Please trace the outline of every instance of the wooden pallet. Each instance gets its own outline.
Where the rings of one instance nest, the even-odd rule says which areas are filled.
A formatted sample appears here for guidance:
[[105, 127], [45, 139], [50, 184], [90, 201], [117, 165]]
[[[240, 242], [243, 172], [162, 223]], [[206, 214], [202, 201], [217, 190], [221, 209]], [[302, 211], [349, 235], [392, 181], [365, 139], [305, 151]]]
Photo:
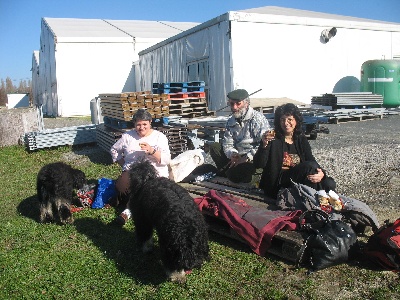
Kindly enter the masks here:
[[187, 136], [188, 132], [187, 127], [160, 127], [155, 129], [163, 133], [167, 137], [171, 154], [172, 157], [175, 157], [185, 151], [188, 150], [188, 143]]
[[203, 87], [205, 86], [205, 82], [203, 81], [191, 81], [187, 82], [177, 82], [159, 83], [153, 83], [152, 86], [154, 88], [160, 88], [179, 87]]
[[382, 108], [371, 108], [369, 109], [365, 108], [345, 109], [341, 108], [336, 110], [322, 111], [309, 112], [310, 115], [313, 114], [313, 116], [308, 116], [311, 118], [315, 118], [323, 123], [333, 123], [337, 124], [341, 122], [358, 121], [363, 121], [373, 119], [378, 119], [376, 118], [382, 119], [384, 114], [385, 114], [386, 110]]
[[206, 104], [206, 99], [201, 97], [181, 97], [183, 98], [175, 97], [170, 97], [169, 99], [171, 104], [178, 104], [183, 103], [187, 104], [192, 103], [202, 103]]
[[139, 92], [103, 94], [99, 94], [101, 112], [102, 116], [108, 117], [124, 121], [130, 121], [137, 110], [143, 108], [149, 111], [153, 118], [160, 118], [165, 116], [169, 116], [169, 108], [170, 102], [167, 94], [154, 94], [144, 91], [143, 92]]
[[[219, 177], [215, 177], [213, 180], [196, 183], [180, 183], [189, 193], [194, 199], [203, 196], [212, 189], [231, 194], [244, 200], [251, 206], [262, 208], [266, 210], [275, 210], [277, 209], [274, 204], [275, 200], [265, 197], [261, 191], [252, 189], [248, 185], [234, 184], [225, 178]], [[267, 251], [267, 253], [280, 257], [291, 262], [296, 262], [300, 255], [300, 251], [305, 237], [300, 232], [294, 231], [279, 231], [272, 239], [271, 247]], [[246, 244], [246, 241], [242, 238], [230, 227], [226, 221], [207, 212], [203, 212], [205, 219], [209, 226], [209, 230], [244, 243]]]
[[[214, 115], [214, 112], [209, 111], [206, 102], [202, 102], [182, 103], [174, 103], [171, 99], [171, 104], [169, 110], [170, 115], [173, 116], [181, 116], [184, 118], [192, 118], [199, 117], [207, 115]], [[187, 100], [187, 97], [186, 99], [183, 100]]]
[[105, 151], [108, 152], [110, 151], [111, 147], [114, 143], [120, 139], [124, 131], [115, 129], [109, 127], [104, 124], [100, 124], [96, 126], [96, 139], [97, 145]]

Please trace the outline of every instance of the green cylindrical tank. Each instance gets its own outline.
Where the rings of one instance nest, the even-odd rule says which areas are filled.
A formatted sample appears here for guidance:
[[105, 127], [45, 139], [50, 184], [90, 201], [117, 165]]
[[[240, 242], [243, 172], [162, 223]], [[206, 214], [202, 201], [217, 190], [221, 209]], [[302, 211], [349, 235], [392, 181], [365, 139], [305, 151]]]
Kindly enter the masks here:
[[383, 106], [388, 108], [400, 106], [400, 60], [370, 60], [363, 63], [361, 69], [361, 92], [371, 92], [375, 94], [379, 94], [383, 96]]

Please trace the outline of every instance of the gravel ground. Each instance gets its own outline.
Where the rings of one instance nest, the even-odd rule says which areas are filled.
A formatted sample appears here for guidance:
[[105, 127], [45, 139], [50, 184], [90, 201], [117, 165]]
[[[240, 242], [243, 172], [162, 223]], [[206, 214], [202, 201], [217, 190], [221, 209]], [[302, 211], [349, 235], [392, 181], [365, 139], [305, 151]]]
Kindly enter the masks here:
[[387, 219], [395, 219], [399, 218], [400, 202], [400, 115], [391, 115], [381, 119], [377, 119], [355, 122], [345, 122], [337, 124], [323, 124], [330, 130], [329, 134], [319, 133], [318, 138], [310, 142], [314, 155], [318, 161], [337, 182], [337, 192], [344, 195], [360, 200], [368, 204], [377, 215], [381, 223]]
[[50, 129], [68, 127], [92, 124], [90, 116], [86, 117], [59, 117], [55, 118], [51, 117], [47, 117], [43, 118], [44, 125], [44, 129]]
[[[337, 124], [321, 124], [329, 129], [329, 134], [319, 133], [316, 140], [310, 140], [314, 155], [322, 167], [337, 181], [337, 193], [360, 200], [368, 204], [377, 215], [380, 223], [387, 219], [395, 219], [399, 217], [400, 203], [400, 115], [390, 115], [380, 119], [372, 119], [354, 122], [344, 122]], [[91, 124], [90, 117], [80, 118], [44, 118], [45, 129]], [[98, 147], [93, 147], [92, 151], [98, 151]], [[86, 149], [84, 155], [90, 150]]]

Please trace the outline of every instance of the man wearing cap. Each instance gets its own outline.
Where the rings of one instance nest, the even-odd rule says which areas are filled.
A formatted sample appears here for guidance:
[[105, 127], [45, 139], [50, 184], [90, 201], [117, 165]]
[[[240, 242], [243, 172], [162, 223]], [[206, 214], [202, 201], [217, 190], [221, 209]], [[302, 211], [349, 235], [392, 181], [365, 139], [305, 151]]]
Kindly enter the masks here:
[[263, 114], [250, 107], [250, 101], [248, 92], [243, 89], [237, 89], [227, 94], [228, 102], [232, 112], [232, 116], [227, 121], [224, 136], [222, 141], [222, 145], [219, 143], [215, 143], [210, 146], [210, 154], [220, 172], [220, 176], [225, 176], [234, 183], [245, 182], [251, 182], [256, 169], [253, 165], [253, 157], [257, 150], [264, 132], [270, 129], [269, 123]]

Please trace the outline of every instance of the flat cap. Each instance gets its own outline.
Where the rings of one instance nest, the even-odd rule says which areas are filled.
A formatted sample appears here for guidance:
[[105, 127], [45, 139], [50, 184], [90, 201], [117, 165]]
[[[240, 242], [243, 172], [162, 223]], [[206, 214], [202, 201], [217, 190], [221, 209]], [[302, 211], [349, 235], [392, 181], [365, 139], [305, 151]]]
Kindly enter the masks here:
[[241, 101], [249, 97], [249, 96], [248, 92], [244, 89], [239, 89], [232, 91], [227, 94], [227, 98], [233, 101]]

